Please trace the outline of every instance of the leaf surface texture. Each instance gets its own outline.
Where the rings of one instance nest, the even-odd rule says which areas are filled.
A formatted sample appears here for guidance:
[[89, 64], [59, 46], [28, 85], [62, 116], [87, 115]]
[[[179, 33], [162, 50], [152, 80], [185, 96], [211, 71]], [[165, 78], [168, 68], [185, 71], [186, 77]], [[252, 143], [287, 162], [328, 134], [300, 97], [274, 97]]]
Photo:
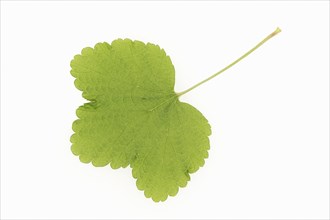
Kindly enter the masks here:
[[174, 91], [175, 75], [174, 67], [168, 55], [157, 45], [124, 39], [118, 39], [109, 44], [105, 42], [96, 44], [94, 48], [87, 47], [71, 61], [71, 73], [75, 80], [75, 86], [83, 92], [83, 97], [89, 101], [77, 109], [76, 113], [78, 118], [73, 124], [74, 133], [71, 138], [72, 145], [71, 150], [84, 163], [91, 163], [95, 166], [100, 167], [108, 165], [115, 169], [130, 166], [138, 189], [143, 190], [146, 197], [151, 198], [156, 202], [166, 200], [168, 196], [175, 196], [180, 187], [184, 187], [190, 179], [190, 173], [196, 172], [204, 163], [204, 159], [208, 157], [209, 143], [208, 137], [211, 133], [210, 125], [203, 115], [195, 108], [189, 104], [180, 102], [177, 95]]

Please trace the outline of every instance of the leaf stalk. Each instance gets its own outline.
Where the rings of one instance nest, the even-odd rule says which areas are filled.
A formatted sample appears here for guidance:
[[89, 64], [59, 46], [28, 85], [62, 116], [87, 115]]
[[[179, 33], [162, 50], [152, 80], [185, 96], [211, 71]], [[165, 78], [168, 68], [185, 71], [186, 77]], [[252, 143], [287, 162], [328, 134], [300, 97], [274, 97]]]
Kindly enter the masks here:
[[266, 42], [270, 39], [282, 31], [281, 30], [280, 28], [277, 28], [275, 31], [270, 34], [255, 46], [243, 55], [233, 62], [227, 66], [211, 76], [204, 80], [196, 84], [190, 88], [181, 92], [177, 93], [178, 98], [179, 97], [187, 93], [201, 85], [217, 76], [225, 71], [239, 62], [250, 54]]

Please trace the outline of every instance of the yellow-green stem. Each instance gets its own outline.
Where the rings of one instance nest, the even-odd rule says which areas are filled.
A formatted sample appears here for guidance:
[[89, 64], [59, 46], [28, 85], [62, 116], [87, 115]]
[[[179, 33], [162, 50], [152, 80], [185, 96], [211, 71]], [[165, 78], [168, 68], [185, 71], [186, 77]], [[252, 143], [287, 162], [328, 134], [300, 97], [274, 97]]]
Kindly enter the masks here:
[[243, 55], [233, 62], [218, 72], [214, 74], [206, 79], [200, 82], [188, 89], [184, 91], [177, 93], [177, 95], [178, 97], [183, 95], [194, 89], [199, 86], [217, 76], [225, 71], [246, 57], [262, 45], [267, 41], [282, 31], [281, 30], [280, 28], [277, 28], [275, 31], [270, 34], [264, 39], [260, 42], [258, 44]]

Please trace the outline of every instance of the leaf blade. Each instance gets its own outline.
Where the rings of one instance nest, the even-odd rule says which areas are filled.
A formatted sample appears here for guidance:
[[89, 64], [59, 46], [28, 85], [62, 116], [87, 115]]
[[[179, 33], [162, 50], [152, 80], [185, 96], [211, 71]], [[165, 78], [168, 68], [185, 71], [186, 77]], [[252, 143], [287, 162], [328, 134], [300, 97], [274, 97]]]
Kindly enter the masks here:
[[180, 102], [174, 90], [174, 68], [170, 59], [162, 49], [155, 45], [149, 43], [145, 44], [139, 41], [123, 40], [119, 39], [112, 42], [113, 44], [99, 43], [93, 48], [84, 48], [81, 55], [76, 55], [71, 63], [71, 74], [76, 78], [75, 83], [76, 87], [83, 92], [83, 97], [90, 101], [76, 109], [78, 118], [73, 124], [74, 133], [71, 138], [73, 154], [79, 156], [81, 162], [91, 163], [95, 166], [105, 166], [109, 164], [114, 169], [131, 165], [133, 177], [137, 179], [137, 187], [145, 192], [146, 197], [150, 197], [156, 202], [166, 200], [168, 196], [176, 195], [180, 187], [184, 187], [190, 179], [190, 173], [196, 172], [204, 164], [204, 160], [208, 157], [209, 141], [208, 137], [211, 133], [210, 126], [204, 116], [196, 109], [189, 104]]

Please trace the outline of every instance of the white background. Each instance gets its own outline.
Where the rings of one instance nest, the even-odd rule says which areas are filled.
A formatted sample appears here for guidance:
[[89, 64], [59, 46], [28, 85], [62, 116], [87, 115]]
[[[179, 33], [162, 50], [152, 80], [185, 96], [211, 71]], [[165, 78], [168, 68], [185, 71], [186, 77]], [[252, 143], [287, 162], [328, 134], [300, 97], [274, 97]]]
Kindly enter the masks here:
[[[316, 219], [329, 217], [329, 18], [329, 2], [238, 2], [171, 2], [1, 2], [1, 218], [43, 219], [54, 218], [242, 218], [297, 218]], [[73, 84], [74, 79], [70, 74], [70, 60], [83, 48], [104, 41], [110, 42], [118, 37], [135, 39], [158, 44], [170, 55], [176, 69], [176, 92], [181, 91], [216, 72], [241, 55], [274, 30], [278, 25], [283, 31], [236, 66], [204, 85], [183, 96], [181, 100], [191, 103], [203, 113], [212, 126], [211, 146], [210, 155], [204, 167], [194, 174], [187, 187], [180, 190], [176, 197], [170, 197], [165, 203], [155, 203], [145, 197], [136, 187], [130, 168], [113, 170], [109, 167], [96, 168], [89, 164], [83, 164], [70, 151], [71, 124], [75, 118], [75, 109], [85, 101]]]

